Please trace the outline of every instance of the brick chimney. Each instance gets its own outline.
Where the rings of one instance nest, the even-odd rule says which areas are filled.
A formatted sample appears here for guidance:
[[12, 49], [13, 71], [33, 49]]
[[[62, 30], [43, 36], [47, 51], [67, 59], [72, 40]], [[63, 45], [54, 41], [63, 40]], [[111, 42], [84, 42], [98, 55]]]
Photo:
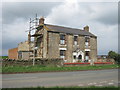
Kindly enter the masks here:
[[45, 20], [43, 16], [39, 19], [39, 25], [44, 24], [44, 20]]
[[86, 26], [85, 25], [84, 30], [89, 32], [89, 26]]

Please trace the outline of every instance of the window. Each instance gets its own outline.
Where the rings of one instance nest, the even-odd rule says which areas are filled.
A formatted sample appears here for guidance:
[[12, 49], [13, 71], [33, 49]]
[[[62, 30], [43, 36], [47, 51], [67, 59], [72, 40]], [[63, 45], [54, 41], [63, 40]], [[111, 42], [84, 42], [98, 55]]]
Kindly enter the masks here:
[[42, 43], [43, 37], [41, 36], [37, 36], [35, 39], [35, 47], [40, 47], [41, 41]]
[[22, 51], [18, 51], [18, 59], [22, 59]]
[[76, 58], [76, 56], [72, 56], [74, 57], [75, 60]]
[[61, 33], [60, 38], [60, 44], [65, 44], [65, 35], [62, 35]]
[[90, 38], [91, 37], [87, 36], [85, 38], [85, 46], [89, 46], [90, 44]]
[[60, 58], [63, 58], [64, 60], [65, 56], [65, 50], [60, 50]]
[[74, 36], [74, 45], [75, 45], [79, 44], [77, 43], [78, 39], [78, 36]]

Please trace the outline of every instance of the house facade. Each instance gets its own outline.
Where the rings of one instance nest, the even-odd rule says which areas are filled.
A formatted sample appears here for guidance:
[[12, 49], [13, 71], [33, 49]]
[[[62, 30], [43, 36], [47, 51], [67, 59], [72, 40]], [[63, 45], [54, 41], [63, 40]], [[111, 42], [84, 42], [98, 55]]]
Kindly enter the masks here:
[[35, 29], [37, 29], [34, 35], [28, 36], [30, 37], [34, 37], [34, 47], [36, 47], [34, 54], [35, 54], [35, 58], [61, 58], [66, 62], [71, 62], [69, 63], [78, 62], [89, 62], [91, 60], [96, 61], [97, 59], [97, 36], [96, 36], [89, 31], [89, 26], [84, 27], [83, 30], [81, 29], [72, 28], [59, 26], [55, 25], [45, 24], [44, 21], [45, 20], [43, 17], [39, 19], [39, 26]]

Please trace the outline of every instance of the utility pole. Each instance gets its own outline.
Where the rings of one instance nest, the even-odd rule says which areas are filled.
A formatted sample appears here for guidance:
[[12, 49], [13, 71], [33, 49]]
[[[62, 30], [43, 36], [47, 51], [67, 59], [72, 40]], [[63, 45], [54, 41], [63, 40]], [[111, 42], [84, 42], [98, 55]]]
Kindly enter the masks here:
[[29, 58], [30, 60], [30, 56], [31, 44], [31, 19], [30, 17], [29, 28], [28, 39], [29, 51]]

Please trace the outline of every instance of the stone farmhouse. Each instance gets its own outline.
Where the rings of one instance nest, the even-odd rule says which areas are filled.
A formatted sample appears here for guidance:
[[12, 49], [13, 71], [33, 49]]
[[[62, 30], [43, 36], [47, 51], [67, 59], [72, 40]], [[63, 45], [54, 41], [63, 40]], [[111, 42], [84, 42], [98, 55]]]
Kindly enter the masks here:
[[[42, 16], [39, 20], [39, 24], [37, 28], [35, 29], [37, 29], [33, 35], [28, 34], [28, 41], [23, 43], [20, 43], [18, 46], [18, 59], [23, 58], [21, 59], [27, 58], [25, 59], [31, 58], [31, 60], [34, 55], [36, 59], [43, 58], [61, 58], [66, 62], [71, 62], [69, 63], [78, 62], [88, 62], [91, 60], [96, 61], [97, 59], [97, 36], [96, 36], [90, 32], [89, 27], [90, 26], [86, 26], [82, 29], [79, 29], [66, 27], [54, 25], [46, 24], [44, 22], [45, 20]], [[31, 44], [31, 37], [34, 37], [34, 42], [32, 42], [32, 47]], [[25, 44], [26, 42], [26, 46]], [[33, 49], [34, 48], [36, 49]]]

